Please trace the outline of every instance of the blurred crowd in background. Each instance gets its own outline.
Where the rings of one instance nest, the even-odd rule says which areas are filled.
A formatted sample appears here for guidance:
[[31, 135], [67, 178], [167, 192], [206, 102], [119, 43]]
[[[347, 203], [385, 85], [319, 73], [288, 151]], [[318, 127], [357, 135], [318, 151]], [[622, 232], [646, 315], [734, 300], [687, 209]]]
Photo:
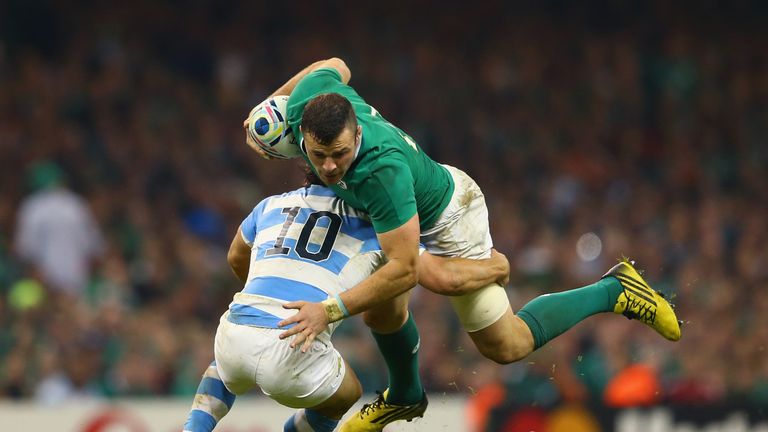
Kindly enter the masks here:
[[[597, 280], [622, 254], [636, 259], [651, 284], [671, 296], [685, 325], [680, 343], [668, 343], [643, 325], [609, 313], [591, 318], [522, 362], [502, 367], [482, 358], [462, 331], [446, 299], [417, 288], [410, 304], [422, 336], [420, 361], [428, 391], [473, 395], [491, 386], [504, 386], [511, 397], [542, 404], [558, 399], [602, 401], [622, 376], [642, 366], [643, 402], [713, 403], [722, 401], [768, 405], [768, 174], [768, 7], [759, 2], [697, 3], [695, 10], [668, 2], [533, 2], [525, 6], [496, 1], [475, 4], [416, 2], [400, 9], [381, 2], [362, 10], [344, 2], [307, 2], [274, 10], [259, 2], [68, 2], [2, 2], [0, 15], [0, 399], [32, 399], [51, 404], [75, 398], [156, 395], [192, 396], [212, 353], [212, 340], [219, 317], [240, 285], [226, 264], [226, 252], [240, 222], [263, 197], [297, 188], [302, 177], [297, 161], [263, 161], [247, 148], [241, 124], [249, 109], [310, 62], [333, 56], [342, 57], [352, 69], [352, 85], [387, 118], [412, 135], [434, 159], [460, 167], [474, 177], [486, 193], [495, 247], [509, 258], [512, 270], [508, 293], [515, 310], [539, 294], [573, 288]], [[350, 319], [337, 331], [334, 344], [356, 370], [368, 392], [386, 387], [385, 369], [369, 333], [359, 318]]]

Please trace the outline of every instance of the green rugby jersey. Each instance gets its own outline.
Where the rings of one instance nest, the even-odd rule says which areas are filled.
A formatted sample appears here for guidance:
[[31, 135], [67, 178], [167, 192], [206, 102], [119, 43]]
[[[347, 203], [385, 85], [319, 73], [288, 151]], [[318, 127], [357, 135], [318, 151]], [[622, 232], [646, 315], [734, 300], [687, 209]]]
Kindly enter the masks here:
[[300, 127], [304, 108], [307, 102], [320, 94], [337, 93], [347, 98], [352, 104], [358, 122], [362, 127], [362, 138], [359, 151], [349, 170], [338, 183], [329, 186], [336, 194], [354, 208], [368, 212], [377, 233], [383, 233], [401, 226], [418, 212], [421, 230], [431, 227], [448, 204], [454, 189], [453, 179], [445, 168], [428, 157], [412, 138], [386, 120], [357, 94], [355, 90], [341, 81], [341, 76], [335, 69], [323, 68], [312, 72], [303, 78], [294, 89], [288, 101], [287, 120], [310, 166], [303, 143]]

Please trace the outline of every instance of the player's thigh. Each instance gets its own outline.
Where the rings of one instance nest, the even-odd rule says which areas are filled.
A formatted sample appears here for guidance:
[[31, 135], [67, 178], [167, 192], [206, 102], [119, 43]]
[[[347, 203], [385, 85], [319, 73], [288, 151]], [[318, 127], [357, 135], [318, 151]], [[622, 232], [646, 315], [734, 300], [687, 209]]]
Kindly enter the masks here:
[[396, 331], [402, 327], [408, 317], [408, 303], [412, 292], [409, 290], [392, 299], [386, 301], [364, 312], [363, 319], [367, 326], [378, 333], [391, 333]]
[[346, 374], [346, 367], [341, 355], [330, 342], [314, 341], [306, 353], [302, 353], [300, 349], [290, 347], [291, 339], [279, 340], [276, 336], [284, 330], [275, 328], [275, 341], [269, 353], [265, 353], [261, 358], [257, 370], [256, 381], [263, 393], [283, 405], [293, 408], [307, 408], [316, 406], [326, 401], [338, 391], [344, 381]]
[[482, 330], [490, 326], [500, 320], [510, 308], [508, 298], [505, 289], [497, 283], [493, 283], [478, 290], [459, 296], [450, 296], [449, 300], [463, 328], [470, 333]]
[[455, 188], [449, 204], [432, 227], [422, 231], [420, 242], [425, 245], [427, 251], [437, 256], [461, 257], [475, 259], [487, 258], [493, 245], [490, 233], [488, 218], [488, 212], [483, 193], [475, 181], [465, 173], [453, 167], [445, 165], [454, 180]]
[[353, 370], [345, 360], [345, 374], [342, 382], [337, 391], [329, 399], [311, 408], [314, 410], [327, 417], [335, 419], [340, 419], [359, 399], [362, 393], [362, 388], [358, 378]]
[[506, 310], [499, 319], [495, 320], [492, 324], [479, 330], [468, 333], [481, 354], [490, 359], [502, 364], [507, 364], [522, 359], [532, 352], [534, 348], [533, 336], [525, 323], [513, 313], [511, 307], [507, 306]]
[[237, 395], [245, 393], [254, 387], [258, 362], [265, 351], [269, 350], [271, 344], [268, 333], [263, 329], [238, 325], [230, 322], [226, 319], [227, 313], [222, 316], [215, 336], [214, 351], [217, 368], [221, 380], [230, 391]]

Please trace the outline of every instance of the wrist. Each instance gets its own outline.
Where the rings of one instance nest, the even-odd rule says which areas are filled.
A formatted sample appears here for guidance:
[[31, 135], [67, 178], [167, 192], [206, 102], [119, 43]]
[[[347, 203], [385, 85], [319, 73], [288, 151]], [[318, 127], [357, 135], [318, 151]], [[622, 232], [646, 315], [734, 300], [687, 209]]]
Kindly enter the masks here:
[[349, 314], [341, 299], [337, 294], [337, 296], [328, 298], [320, 303], [323, 305], [326, 316], [328, 319], [329, 323], [335, 322], [347, 317]]

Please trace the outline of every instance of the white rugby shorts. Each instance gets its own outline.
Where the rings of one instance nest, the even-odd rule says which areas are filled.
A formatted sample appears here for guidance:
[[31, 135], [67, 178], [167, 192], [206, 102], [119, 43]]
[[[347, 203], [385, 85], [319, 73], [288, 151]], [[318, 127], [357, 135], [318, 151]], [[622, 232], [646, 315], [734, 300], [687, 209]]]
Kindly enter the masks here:
[[290, 339], [280, 340], [277, 336], [285, 330], [255, 327], [235, 324], [227, 321], [227, 311], [220, 320], [215, 339], [214, 350], [218, 372], [226, 387], [234, 394], [240, 395], [258, 386], [264, 394], [281, 404], [293, 408], [306, 408], [313, 407], [325, 401], [335, 393], [340, 387], [346, 372], [345, 364], [340, 354], [330, 342], [314, 341], [307, 353], [302, 353], [299, 346], [295, 349], [290, 348]]

